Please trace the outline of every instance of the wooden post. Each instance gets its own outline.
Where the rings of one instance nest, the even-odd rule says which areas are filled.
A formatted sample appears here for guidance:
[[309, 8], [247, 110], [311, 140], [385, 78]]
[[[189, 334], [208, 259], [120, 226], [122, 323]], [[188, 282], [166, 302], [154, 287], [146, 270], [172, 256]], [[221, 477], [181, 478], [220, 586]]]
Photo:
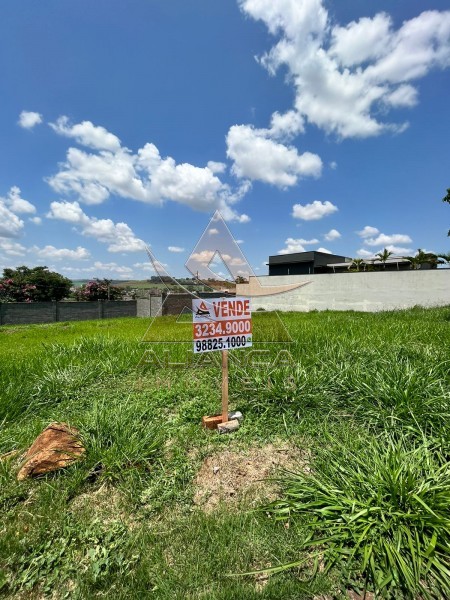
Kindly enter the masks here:
[[228, 350], [223, 350], [222, 353], [222, 422], [224, 423], [228, 421]]

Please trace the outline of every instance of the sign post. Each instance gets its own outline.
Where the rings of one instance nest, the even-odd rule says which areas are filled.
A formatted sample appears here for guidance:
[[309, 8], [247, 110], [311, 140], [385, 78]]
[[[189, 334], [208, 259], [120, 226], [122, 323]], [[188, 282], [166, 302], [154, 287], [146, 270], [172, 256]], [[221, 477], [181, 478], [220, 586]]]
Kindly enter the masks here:
[[228, 350], [222, 350], [222, 423], [228, 422]]
[[230, 424], [228, 406], [228, 351], [238, 349], [252, 347], [252, 328], [250, 299], [243, 297], [221, 297], [223, 298], [196, 299], [192, 300], [193, 322], [193, 353], [201, 353], [215, 351], [222, 351], [222, 414], [203, 418], [203, 424], [210, 429], [217, 428], [219, 424]]

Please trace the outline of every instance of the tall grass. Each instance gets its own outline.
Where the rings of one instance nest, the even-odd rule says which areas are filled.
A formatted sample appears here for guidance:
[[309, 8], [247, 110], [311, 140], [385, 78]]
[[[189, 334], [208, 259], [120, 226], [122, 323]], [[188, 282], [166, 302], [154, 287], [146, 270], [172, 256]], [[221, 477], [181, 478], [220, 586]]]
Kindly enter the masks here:
[[347, 577], [348, 584], [366, 591], [371, 589], [377, 596], [389, 598], [441, 598], [450, 596], [450, 466], [439, 450], [426, 441], [418, 442], [405, 438], [395, 440], [389, 437], [358, 439], [344, 444], [335, 439], [329, 440], [326, 448], [318, 448], [311, 472], [288, 473], [282, 478], [283, 498], [266, 508], [279, 519], [303, 519], [310, 531], [309, 540], [300, 544], [299, 551], [307, 548], [323, 559], [326, 572], [337, 566]]
[[0, 404], [0, 419], [13, 420], [38, 411], [44, 407], [52, 407], [61, 401], [76, 397], [88, 386], [107, 378], [111, 381], [136, 368], [142, 354], [142, 350], [137, 342], [113, 339], [102, 336], [92, 338], [84, 337], [69, 345], [57, 343], [53, 344], [42, 344], [33, 355], [28, 354], [22, 361], [15, 357], [11, 360], [8, 356], [4, 357], [0, 372], [1, 399]]
[[[244, 365], [232, 375], [235, 386], [247, 382], [245, 403], [259, 411], [271, 410], [293, 414], [300, 418], [312, 410], [322, 415], [331, 414], [337, 419], [350, 418], [375, 431], [396, 430], [400, 428], [425, 429], [434, 435], [446, 435], [450, 412], [450, 329], [445, 317], [449, 309], [418, 310], [378, 314], [338, 313], [290, 314], [282, 316], [290, 335], [296, 339], [292, 344], [263, 345], [267, 366]], [[286, 366], [273, 364], [279, 350], [288, 350], [293, 361]]]

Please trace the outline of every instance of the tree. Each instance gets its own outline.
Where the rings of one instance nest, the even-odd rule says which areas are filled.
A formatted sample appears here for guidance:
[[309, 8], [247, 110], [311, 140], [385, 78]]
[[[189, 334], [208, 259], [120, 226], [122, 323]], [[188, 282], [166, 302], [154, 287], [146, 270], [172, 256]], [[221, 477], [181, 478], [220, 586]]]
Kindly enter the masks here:
[[381, 251], [376, 254], [375, 254], [383, 264], [383, 268], [385, 268], [385, 265], [390, 256], [393, 255], [393, 252], [389, 251], [385, 248]]
[[40, 266], [32, 268], [21, 266], [15, 269], [5, 268], [3, 272], [3, 277], [0, 281], [1, 288], [0, 293], [1, 301], [13, 302], [58, 301], [68, 296], [72, 285], [72, 281], [60, 274], [55, 272], [49, 271], [46, 266]]
[[442, 264], [442, 260], [441, 262], [436, 254], [430, 252], [426, 252], [419, 248], [415, 257], [420, 264], [428, 263], [431, 269], [437, 269], [438, 264]]
[[123, 291], [121, 288], [111, 285], [112, 280], [105, 279], [101, 280], [96, 280], [90, 281], [74, 292], [77, 300], [86, 301], [111, 300], [116, 300], [122, 298]]
[[248, 279], [240, 275], [238, 275], [235, 280], [235, 283], [238, 284], [243, 284], [248, 283]]
[[[447, 188], [447, 193], [445, 197], [441, 199], [443, 200], [442, 201], [447, 203], [450, 204], [450, 188]], [[447, 235], [450, 236], [450, 230], [449, 230]]]
[[407, 256], [409, 257], [405, 257], [410, 261], [411, 268], [415, 270], [420, 269], [420, 266], [421, 262], [417, 256]]
[[[450, 265], [450, 252], [446, 253], [442, 253], [437, 255], [439, 258], [443, 259], [443, 260], [446, 264]], [[442, 262], [441, 264], [443, 264]]]
[[360, 268], [364, 261], [362, 258], [354, 258], [352, 261], [352, 265], [355, 265], [357, 271], [359, 272], [360, 270]]

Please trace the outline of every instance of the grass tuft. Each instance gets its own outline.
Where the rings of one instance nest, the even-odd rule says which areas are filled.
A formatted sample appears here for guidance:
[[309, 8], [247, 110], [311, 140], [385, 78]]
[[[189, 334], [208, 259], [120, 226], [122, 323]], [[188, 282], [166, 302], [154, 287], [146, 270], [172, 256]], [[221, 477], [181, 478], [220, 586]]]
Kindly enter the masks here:
[[280, 519], [305, 520], [310, 532], [309, 539], [301, 544], [300, 550], [308, 549], [323, 557], [326, 572], [337, 566], [346, 574], [350, 584], [365, 591], [370, 590], [380, 597], [393, 598], [441, 598], [450, 596], [450, 515], [448, 509], [450, 502], [450, 466], [435, 447], [425, 440], [420, 442], [383, 436], [379, 438], [359, 439], [350, 446], [332, 438], [324, 448], [318, 449], [311, 473], [288, 473], [282, 478], [283, 498], [266, 509]]

